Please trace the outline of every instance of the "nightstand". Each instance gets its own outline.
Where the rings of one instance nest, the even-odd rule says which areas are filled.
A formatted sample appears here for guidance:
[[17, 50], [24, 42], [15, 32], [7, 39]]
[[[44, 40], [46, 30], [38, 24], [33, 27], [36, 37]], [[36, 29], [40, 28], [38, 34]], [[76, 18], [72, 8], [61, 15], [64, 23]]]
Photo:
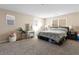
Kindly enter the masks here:
[[76, 40], [77, 38], [77, 33], [76, 32], [72, 32], [70, 31], [66, 34], [68, 35], [67, 38], [69, 39]]

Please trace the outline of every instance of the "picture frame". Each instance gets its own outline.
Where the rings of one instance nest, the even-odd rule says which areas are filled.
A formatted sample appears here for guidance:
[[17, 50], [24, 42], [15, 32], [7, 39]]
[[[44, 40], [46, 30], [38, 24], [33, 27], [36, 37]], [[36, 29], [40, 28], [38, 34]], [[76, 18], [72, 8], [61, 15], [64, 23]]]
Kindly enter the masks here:
[[6, 24], [9, 25], [15, 25], [15, 16], [7, 14], [6, 17]]

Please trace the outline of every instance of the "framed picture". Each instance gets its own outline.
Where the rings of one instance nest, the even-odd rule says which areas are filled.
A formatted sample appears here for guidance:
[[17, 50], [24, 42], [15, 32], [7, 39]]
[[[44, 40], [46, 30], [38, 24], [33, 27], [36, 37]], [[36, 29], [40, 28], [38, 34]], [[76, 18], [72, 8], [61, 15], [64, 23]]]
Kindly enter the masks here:
[[15, 25], [15, 16], [11, 15], [8, 15], [7, 13], [6, 18], [6, 24], [9, 25]]

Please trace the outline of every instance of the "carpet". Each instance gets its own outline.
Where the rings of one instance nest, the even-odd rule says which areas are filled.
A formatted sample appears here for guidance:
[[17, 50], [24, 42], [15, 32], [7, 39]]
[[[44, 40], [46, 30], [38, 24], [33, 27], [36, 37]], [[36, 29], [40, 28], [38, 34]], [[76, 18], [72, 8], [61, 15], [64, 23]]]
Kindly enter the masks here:
[[59, 46], [55, 44], [52, 44], [46, 41], [38, 39], [32, 38], [34, 39], [24, 39], [19, 41], [8, 43], [10, 42], [6, 43], [0, 44], [0, 55], [78, 55], [79, 53], [79, 42], [78, 42], [71, 40], [67, 40], [63, 45]]

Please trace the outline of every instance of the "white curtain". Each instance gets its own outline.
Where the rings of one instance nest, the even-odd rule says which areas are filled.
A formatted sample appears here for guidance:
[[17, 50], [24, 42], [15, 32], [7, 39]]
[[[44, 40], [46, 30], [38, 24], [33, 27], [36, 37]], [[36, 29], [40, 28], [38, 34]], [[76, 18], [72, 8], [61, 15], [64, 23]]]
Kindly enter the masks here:
[[43, 22], [43, 20], [39, 18], [34, 18], [32, 26], [34, 33], [35, 31], [35, 37], [37, 35], [42, 26]]

